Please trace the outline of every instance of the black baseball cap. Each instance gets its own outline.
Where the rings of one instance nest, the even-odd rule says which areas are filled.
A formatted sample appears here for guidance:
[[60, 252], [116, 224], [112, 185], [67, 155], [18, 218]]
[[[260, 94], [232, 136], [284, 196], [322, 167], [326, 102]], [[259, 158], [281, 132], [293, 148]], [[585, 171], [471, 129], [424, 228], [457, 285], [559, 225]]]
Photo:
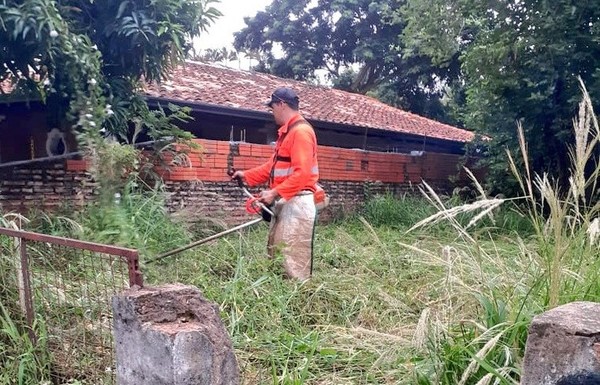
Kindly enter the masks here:
[[270, 99], [265, 104], [269, 107], [271, 107], [273, 103], [279, 102], [283, 102], [287, 104], [291, 107], [297, 109], [299, 105], [299, 98], [295, 91], [290, 88], [284, 87], [280, 87], [275, 90], [272, 94]]

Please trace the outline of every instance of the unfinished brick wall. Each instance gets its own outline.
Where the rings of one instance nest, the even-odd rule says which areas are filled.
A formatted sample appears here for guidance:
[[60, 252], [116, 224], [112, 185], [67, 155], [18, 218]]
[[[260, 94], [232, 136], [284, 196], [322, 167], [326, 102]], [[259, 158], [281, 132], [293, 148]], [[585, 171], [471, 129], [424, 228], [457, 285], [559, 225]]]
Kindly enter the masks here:
[[[408, 192], [415, 193], [417, 185], [423, 180], [440, 191], [452, 189], [451, 177], [456, 178], [455, 183], [459, 184], [467, 182], [465, 172], [459, 172], [460, 155], [425, 153], [418, 155], [383, 153], [319, 146], [318, 152], [321, 183], [332, 198], [330, 209], [324, 213], [327, 217], [334, 213], [349, 212], [362, 204], [368, 196], [386, 193], [397, 195]], [[243, 206], [245, 198], [239, 188], [227, 176], [228, 158], [232, 160], [234, 169], [243, 170], [260, 165], [273, 154], [273, 146], [245, 143], [232, 143], [197, 139], [200, 149], [190, 152], [188, 165], [160, 171], [170, 192], [169, 209], [174, 212], [186, 208], [192, 210], [197, 209], [198, 215], [209, 215], [213, 213], [238, 220], [246, 217]]]
[[[450, 177], [456, 177], [460, 180], [465, 180], [464, 172], [459, 174], [460, 155], [425, 153], [415, 155], [373, 152], [351, 149], [319, 146], [318, 153], [321, 181], [348, 181], [363, 182], [368, 181], [398, 184], [418, 184], [423, 179], [439, 188], [450, 187]], [[272, 155], [274, 147], [267, 145], [244, 143], [232, 143], [197, 139], [200, 149], [189, 152], [189, 164], [160, 171], [167, 181], [229, 181], [227, 174], [228, 156], [232, 157], [234, 168], [242, 170], [260, 165]]]
[[[460, 156], [432, 153], [412, 156], [405, 154], [384, 153], [320, 146], [318, 151], [321, 182], [331, 197], [331, 206], [324, 216], [351, 211], [362, 204], [368, 196], [386, 193], [397, 195], [407, 192], [416, 193], [415, 185], [420, 184], [422, 179], [439, 190], [451, 189], [450, 177], [457, 177], [457, 183], [464, 183], [466, 179], [464, 173], [458, 174]], [[272, 155], [273, 146], [245, 143], [235, 143], [198, 139], [199, 149], [188, 153], [188, 165], [156, 170], [164, 177], [168, 194], [167, 205], [170, 212], [188, 211], [195, 218], [203, 217], [231, 222], [238, 222], [248, 219], [243, 206], [246, 198], [236, 184], [227, 175], [228, 159], [233, 161], [234, 168], [244, 170], [261, 164]], [[94, 194], [94, 186], [86, 169], [85, 161], [69, 160], [0, 169], [0, 207], [3, 212], [15, 211], [24, 212], [31, 208], [50, 209], [62, 205], [80, 206]]]

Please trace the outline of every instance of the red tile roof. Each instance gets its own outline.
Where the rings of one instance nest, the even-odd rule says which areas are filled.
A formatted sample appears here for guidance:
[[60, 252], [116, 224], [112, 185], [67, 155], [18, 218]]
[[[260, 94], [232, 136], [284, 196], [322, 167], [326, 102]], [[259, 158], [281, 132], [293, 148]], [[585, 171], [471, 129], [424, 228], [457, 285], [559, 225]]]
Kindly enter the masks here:
[[371, 97], [347, 92], [326, 87], [313, 85], [257, 72], [232, 69], [218, 65], [193, 62], [186, 62], [185, 66], [178, 67], [172, 74], [171, 79], [160, 84], [147, 85], [146, 92], [148, 96], [182, 100], [191, 103], [199, 103], [259, 111], [266, 111], [264, 104], [274, 89], [281, 86], [293, 88], [300, 96], [300, 109], [305, 118], [335, 123], [379, 129], [458, 142], [470, 142], [474, 137], [473, 133], [389, 106]]

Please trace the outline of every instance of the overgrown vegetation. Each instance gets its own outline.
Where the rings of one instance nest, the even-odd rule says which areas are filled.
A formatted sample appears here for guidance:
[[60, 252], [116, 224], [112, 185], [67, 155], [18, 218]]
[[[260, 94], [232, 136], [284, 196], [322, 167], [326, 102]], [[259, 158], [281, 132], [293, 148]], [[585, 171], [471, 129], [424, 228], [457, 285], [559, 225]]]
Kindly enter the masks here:
[[138, 118], [144, 118], [147, 111], [146, 102], [138, 95], [143, 82], [154, 82], [166, 79], [171, 69], [183, 60], [191, 46], [192, 39], [198, 36], [222, 14], [213, 6], [219, 0], [172, 0], [146, 1], [112, 0], [104, 1], [74, 0], [56, 2], [52, 0], [1, 0], [0, 5], [0, 66], [0, 81], [14, 82], [14, 88], [9, 95], [1, 95], [8, 100], [16, 94], [24, 94], [35, 100], [40, 100], [49, 106], [51, 123], [63, 129], [75, 128], [81, 133], [93, 136], [103, 128], [116, 135], [129, 135], [128, 124]]
[[[48, 111], [47, 124], [62, 131], [74, 133], [78, 140], [79, 149], [92, 164], [90, 170], [103, 191], [108, 195], [124, 183], [106, 183], [108, 172], [112, 182], [118, 181], [123, 168], [119, 165], [114, 169], [110, 167], [121, 161], [128, 161], [126, 171], [130, 174], [141, 157], [138, 149], [128, 146], [137, 144], [139, 138], [154, 141], [156, 153], [175, 150], [168, 143], [189, 145], [190, 133], [182, 130], [174, 123], [189, 120], [188, 109], [171, 106], [166, 110], [160, 107], [150, 111], [142, 92], [145, 83], [158, 82], [166, 79], [173, 68], [182, 63], [191, 47], [192, 40], [200, 36], [222, 14], [213, 6], [218, 0], [171, 0], [145, 1], [114, 0], [100, 1], [78, 0], [59, 1], [47, 0], [0, 0], [0, 80], [5, 85], [0, 92], [0, 101], [24, 100], [38, 100], [46, 105]], [[9, 92], [5, 93], [9, 83]]]
[[[235, 348], [245, 384], [518, 384], [528, 325], [533, 316], [562, 303], [578, 300], [600, 301], [598, 246], [598, 202], [594, 195], [599, 169], [593, 159], [600, 135], [589, 98], [586, 94], [574, 125], [577, 141], [572, 148], [572, 186], [567, 190], [557, 189], [551, 175], [535, 175], [527, 165], [527, 146], [521, 134], [521, 154], [526, 168], [520, 168], [513, 160], [518, 154], [509, 154], [508, 159], [522, 192], [521, 196], [489, 198], [479, 183], [473, 183], [480, 198], [463, 204], [454, 197], [441, 197], [424, 187], [428, 202], [412, 197], [374, 197], [359, 215], [317, 228], [314, 278], [303, 284], [282, 278], [281, 261], [268, 259], [265, 252], [266, 226], [262, 224], [242, 234], [234, 235], [144, 267], [146, 283], [154, 285], [177, 282], [198, 286], [207, 298], [218, 303]], [[91, 239], [118, 242], [142, 249], [143, 260], [190, 241], [190, 233], [175, 225], [161, 208], [160, 195], [138, 194], [132, 190], [111, 207], [91, 207], [80, 224], [82, 234]], [[56, 233], [73, 228], [73, 221], [31, 221], [31, 228], [42, 224]], [[3, 349], [10, 337], [4, 328], [0, 337]], [[16, 367], [2, 362], [17, 378]], [[44, 361], [33, 366], [43, 375]], [[37, 383], [34, 375], [23, 383]], [[173, 239], [173, 244], [163, 244], [164, 239]]]

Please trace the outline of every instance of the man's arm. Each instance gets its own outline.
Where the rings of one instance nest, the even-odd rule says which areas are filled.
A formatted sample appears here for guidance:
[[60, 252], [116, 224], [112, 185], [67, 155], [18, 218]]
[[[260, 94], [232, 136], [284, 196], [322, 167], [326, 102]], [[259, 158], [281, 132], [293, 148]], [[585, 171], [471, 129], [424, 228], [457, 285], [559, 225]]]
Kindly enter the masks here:
[[249, 169], [243, 172], [243, 178], [249, 186], [256, 186], [264, 183], [268, 181], [270, 177], [270, 173], [273, 163], [273, 156], [268, 161], [259, 166]]

